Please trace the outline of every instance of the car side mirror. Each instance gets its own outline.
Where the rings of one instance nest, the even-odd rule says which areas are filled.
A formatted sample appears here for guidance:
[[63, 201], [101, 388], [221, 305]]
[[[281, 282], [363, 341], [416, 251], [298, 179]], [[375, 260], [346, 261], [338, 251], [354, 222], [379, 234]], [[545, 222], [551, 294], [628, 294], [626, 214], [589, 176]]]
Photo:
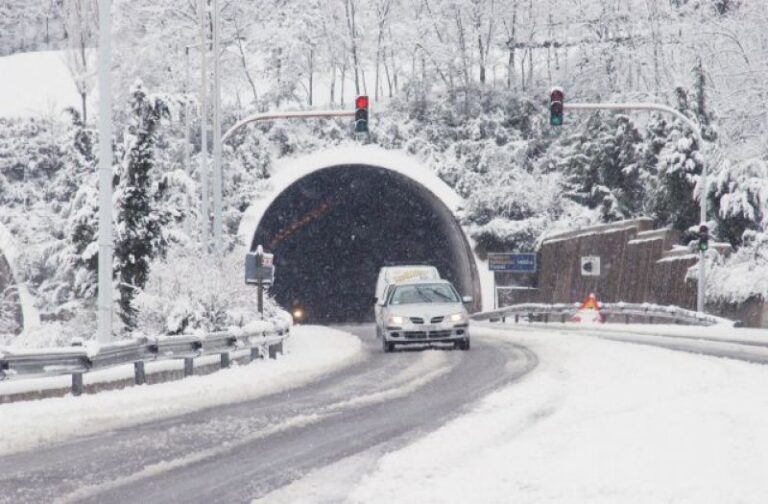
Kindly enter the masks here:
[[473, 297], [471, 296], [463, 296], [462, 298], [462, 302], [466, 304], [472, 303], [473, 301]]
[[375, 295], [372, 299], [372, 303], [375, 304], [378, 302], [378, 299]]

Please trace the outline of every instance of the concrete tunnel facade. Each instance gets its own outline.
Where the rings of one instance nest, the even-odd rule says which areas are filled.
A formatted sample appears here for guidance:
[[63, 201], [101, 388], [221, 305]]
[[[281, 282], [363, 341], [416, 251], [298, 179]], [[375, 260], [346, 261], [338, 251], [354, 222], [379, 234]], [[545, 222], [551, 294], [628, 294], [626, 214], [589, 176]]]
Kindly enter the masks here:
[[275, 282], [270, 292], [282, 307], [300, 306], [307, 312], [307, 321], [314, 323], [361, 322], [373, 320], [372, 300], [379, 268], [391, 264], [430, 264], [437, 267], [442, 277], [453, 282], [460, 294], [474, 296], [471, 310], [490, 309], [493, 301], [493, 282], [486, 264], [475, 255], [473, 244], [457, 220], [456, 213], [463, 205], [463, 200], [430, 170], [405, 155], [371, 146], [332, 150], [295, 159], [280, 164], [271, 178], [271, 189], [246, 211], [239, 230], [240, 240], [250, 251], [261, 245], [275, 256]]

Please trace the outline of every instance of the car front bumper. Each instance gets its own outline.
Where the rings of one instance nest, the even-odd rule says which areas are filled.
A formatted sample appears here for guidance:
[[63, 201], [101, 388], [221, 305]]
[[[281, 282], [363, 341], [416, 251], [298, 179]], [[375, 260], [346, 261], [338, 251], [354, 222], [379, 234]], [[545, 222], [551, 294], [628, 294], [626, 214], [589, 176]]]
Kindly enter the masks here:
[[427, 330], [417, 325], [412, 325], [400, 327], [386, 327], [384, 333], [384, 337], [387, 342], [403, 344], [421, 344], [433, 342], [452, 342], [469, 338], [469, 326], [466, 324], [444, 324], [433, 327]]

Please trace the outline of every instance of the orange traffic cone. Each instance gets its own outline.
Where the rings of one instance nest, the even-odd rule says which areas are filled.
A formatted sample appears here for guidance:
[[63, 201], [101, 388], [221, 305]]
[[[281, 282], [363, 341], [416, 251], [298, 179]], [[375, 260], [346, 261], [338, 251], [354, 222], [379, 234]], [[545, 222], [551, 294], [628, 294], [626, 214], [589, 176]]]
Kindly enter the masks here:
[[573, 322], [598, 323], [604, 322], [604, 318], [599, 310], [599, 303], [594, 293], [590, 293], [570, 320]]

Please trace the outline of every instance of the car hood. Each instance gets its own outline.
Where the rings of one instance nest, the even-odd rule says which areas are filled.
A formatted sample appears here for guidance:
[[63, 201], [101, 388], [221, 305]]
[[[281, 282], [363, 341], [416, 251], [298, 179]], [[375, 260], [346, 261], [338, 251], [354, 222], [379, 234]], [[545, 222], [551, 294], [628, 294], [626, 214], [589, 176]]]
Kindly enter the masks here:
[[462, 303], [420, 303], [418, 304], [396, 305], [387, 306], [388, 315], [397, 315], [407, 317], [416, 317], [431, 318], [437, 316], [446, 316], [458, 313], [467, 312]]

